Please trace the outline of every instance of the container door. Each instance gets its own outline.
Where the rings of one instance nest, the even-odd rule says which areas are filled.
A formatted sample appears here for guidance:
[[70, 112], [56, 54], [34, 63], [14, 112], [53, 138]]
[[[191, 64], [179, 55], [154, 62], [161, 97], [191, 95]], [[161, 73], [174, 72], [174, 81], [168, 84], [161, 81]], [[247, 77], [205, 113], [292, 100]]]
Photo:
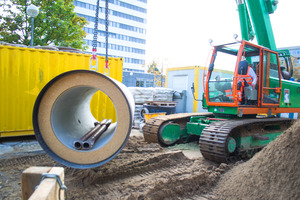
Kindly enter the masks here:
[[261, 81], [262, 85], [263, 83], [261, 99], [262, 97], [262, 106], [266, 107], [270, 107], [279, 106], [280, 96], [280, 85], [281, 85], [279, 65], [278, 55], [276, 53], [266, 50], [265, 49], [263, 56], [263, 68], [262, 73], [263, 71], [262, 82]]
[[189, 80], [188, 77], [189, 79], [188, 75], [176, 75], [175, 77], [174, 75], [173, 82], [173, 89], [179, 92], [181, 92], [183, 90], [188, 90], [188, 84]]

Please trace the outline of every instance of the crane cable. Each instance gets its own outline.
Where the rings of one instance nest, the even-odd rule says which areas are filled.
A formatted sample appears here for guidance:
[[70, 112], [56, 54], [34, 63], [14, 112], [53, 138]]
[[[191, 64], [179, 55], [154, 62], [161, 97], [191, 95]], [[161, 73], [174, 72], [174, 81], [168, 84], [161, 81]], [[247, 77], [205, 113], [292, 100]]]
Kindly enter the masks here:
[[[94, 31], [92, 49], [92, 56], [90, 59], [90, 70], [97, 71], [98, 69], [98, 60], [96, 55], [97, 51], [97, 43], [98, 29], [99, 9], [100, 5], [100, 0], [97, 0], [96, 8], [95, 13], [95, 18]], [[105, 75], [109, 75], [108, 49], [108, 28], [109, 24], [108, 19], [109, 12], [108, 7], [108, 0], [104, 0], [106, 1], [105, 10], [105, 28], [106, 46], [105, 44], [106, 49], [105, 62], [104, 73]], [[92, 60], [96, 61], [95, 65], [92, 64]], [[108, 73], [105, 73], [106, 69], [108, 70]]]
[[[106, 0], [105, 3], [106, 3], [105, 6], [105, 30], [106, 36], [105, 34], [106, 44], [106, 48], [105, 61], [104, 74], [109, 75], [110, 70], [109, 68], [108, 53], [108, 44], [109, 46], [108, 41], [109, 34], [108, 30], [109, 22], [108, 16], [109, 18], [109, 13], [108, 4], [109, 4], [108, 0]], [[108, 73], [106, 73], [106, 70], [108, 70]]]
[[[90, 70], [97, 71], [98, 67], [98, 60], [96, 54], [97, 50], [96, 46], [97, 48], [97, 43], [98, 27], [98, 20], [99, 10], [99, 6], [100, 0], [97, 0], [95, 15], [94, 33], [93, 39], [92, 50], [92, 57], [90, 59]], [[94, 65], [92, 64], [92, 60], [96, 61], [96, 64]]]

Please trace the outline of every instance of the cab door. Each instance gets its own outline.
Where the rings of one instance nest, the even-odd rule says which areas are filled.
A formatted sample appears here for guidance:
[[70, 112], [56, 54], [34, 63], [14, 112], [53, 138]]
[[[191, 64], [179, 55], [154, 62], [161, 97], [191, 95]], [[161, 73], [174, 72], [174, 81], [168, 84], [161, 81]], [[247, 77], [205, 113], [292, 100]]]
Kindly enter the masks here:
[[260, 99], [261, 97], [261, 106], [264, 107], [278, 107], [279, 105], [281, 90], [281, 81], [280, 68], [278, 54], [275, 52], [268, 50], [263, 50], [262, 61], [263, 59], [262, 72], [262, 77], [261, 75], [260, 85], [262, 85], [260, 92], [261, 92]]

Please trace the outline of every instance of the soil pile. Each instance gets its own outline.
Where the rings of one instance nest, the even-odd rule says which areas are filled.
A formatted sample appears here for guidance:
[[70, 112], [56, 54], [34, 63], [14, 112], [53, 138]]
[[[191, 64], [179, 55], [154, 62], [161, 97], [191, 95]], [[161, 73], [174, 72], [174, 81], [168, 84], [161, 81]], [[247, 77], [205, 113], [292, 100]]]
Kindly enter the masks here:
[[235, 167], [226, 173], [218, 184], [214, 191], [215, 196], [219, 199], [300, 199], [300, 189], [299, 191], [300, 183], [300, 119], [295, 124], [278, 137], [276, 140], [272, 142], [260, 152], [255, 155], [251, 160]]

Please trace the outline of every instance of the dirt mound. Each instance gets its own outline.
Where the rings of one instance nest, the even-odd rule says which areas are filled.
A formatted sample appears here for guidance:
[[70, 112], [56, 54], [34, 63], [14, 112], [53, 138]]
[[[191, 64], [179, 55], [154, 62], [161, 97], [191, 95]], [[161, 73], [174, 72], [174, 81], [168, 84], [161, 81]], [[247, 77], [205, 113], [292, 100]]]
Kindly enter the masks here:
[[272, 142], [260, 152], [258, 153], [250, 160], [233, 168], [224, 175], [214, 191], [214, 195], [219, 199], [300, 199], [300, 155], [300, 119], [295, 124], [278, 137], [276, 140]]

